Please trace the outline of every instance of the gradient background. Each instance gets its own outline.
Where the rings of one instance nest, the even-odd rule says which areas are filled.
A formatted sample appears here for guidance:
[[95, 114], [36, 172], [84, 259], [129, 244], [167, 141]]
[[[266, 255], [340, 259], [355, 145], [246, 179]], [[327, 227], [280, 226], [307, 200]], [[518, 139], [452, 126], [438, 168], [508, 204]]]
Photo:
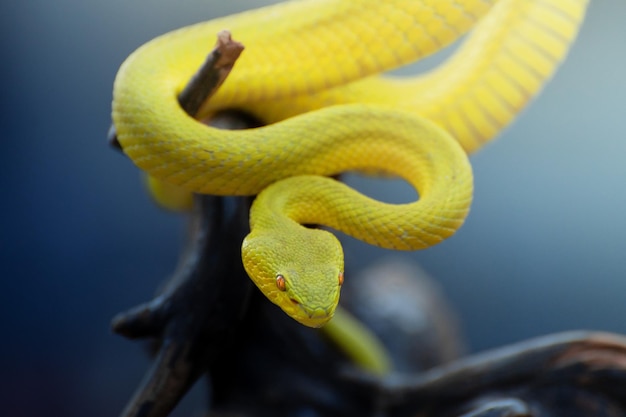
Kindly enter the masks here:
[[[1, 215], [0, 220], [0, 334], [0, 410], [6, 416], [107, 416], [119, 414], [149, 363], [139, 346], [109, 333], [109, 321], [115, 313], [148, 299], [160, 281], [173, 269], [183, 237], [184, 218], [158, 211], [144, 193], [136, 167], [106, 145], [112, 83], [119, 64], [137, 46], [166, 30], [265, 3], [261, 1], [210, 2], [205, 0], [148, 0], [92, 2], [73, 0], [19, 0], [0, 4], [1, 143], [0, 160]], [[624, 129], [626, 86], [626, 3], [622, 0], [594, 0], [579, 39], [567, 61], [541, 96], [500, 139], [472, 157], [475, 173], [475, 201], [468, 221], [456, 236], [433, 249], [405, 255], [420, 262], [439, 281], [458, 310], [472, 351], [565, 329], [584, 328], [626, 332], [625, 184], [626, 176]], [[354, 268], [367, 266], [388, 252], [347, 240], [347, 262]], [[374, 195], [393, 201], [407, 189], [402, 183], [354, 182]], [[197, 389], [177, 415], [196, 409], [201, 397]]]

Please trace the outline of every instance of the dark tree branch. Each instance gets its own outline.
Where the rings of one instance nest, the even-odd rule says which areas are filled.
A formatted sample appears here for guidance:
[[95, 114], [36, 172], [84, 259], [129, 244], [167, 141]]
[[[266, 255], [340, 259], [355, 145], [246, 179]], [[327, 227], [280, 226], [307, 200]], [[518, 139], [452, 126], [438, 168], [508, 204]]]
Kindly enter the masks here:
[[159, 296], [149, 302], [142, 304], [122, 313], [120, 313], [113, 318], [111, 325], [113, 331], [118, 334], [130, 339], [158, 337], [159, 333], [163, 328], [166, 317], [162, 315], [163, 310], [163, 297]]
[[191, 234], [190, 245], [179, 267], [161, 295], [150, 302], [117, 316], [113, 324], [114, 330], [130, 338], [153, 338], [161, 342], [155, 361], [121, 416], [126, 417], [166, 417], [189, 389], [229, 344], [247, 308], [251, 285], [242, 268], [239, 254], [241, 241], [247, 232], [246, 224], [249, 205], [245, 199], [226, 199], [208, 196], [196, 196], [194, 219], [198, 222]]
[[[195, 196], [192, 231], [189, 245], [175, 273], [161, 295], [148, 302], [116, 316], [112, 323], [112, 330], [128, 338], [152, 338], [161, 342], [155, 361], [121, 416], [126, 417], [166, 417], [220, 352], [228, 345], [247, 307], [251, 284], [242, 268], [239, 254], [241, 241], [247, 232], [248, 199]], [[195, 116], [201, 106], [221, 85], [243, 49], [242, 45], [232, 40], [229, 33], [225, 31], [219, 34], [217, 45], [179, 97], [180, 104], [191, 116]], [[249, 120], [230, 115], [215, 118], [222, 128], [251, 127]], [[113, 127], [109, 133], [109, 142], [119, 148]]]
[[[393, 411], [392, 415], [413, 415], [416, 409], [435, 410], [432, 415], [438, 415], [443, 408], [466, 402], [470, 399], [510, 391], [521, 396], [540, 398], [538, 394], [549, 390], [551, 386], [570, 391], [572, 396], [580, 395], [587, 390], [596, 391], [611, 395], [625, 406], [626, 396], [626, 337], [606, 333], [577, 331], [550, 335], [477, 354], [417, 375], [392, 377], [381, 382], [372, 381], [379, 389], [384, 400]], [[548, 408], [552, 406], [549, 402], [542, 405]]]

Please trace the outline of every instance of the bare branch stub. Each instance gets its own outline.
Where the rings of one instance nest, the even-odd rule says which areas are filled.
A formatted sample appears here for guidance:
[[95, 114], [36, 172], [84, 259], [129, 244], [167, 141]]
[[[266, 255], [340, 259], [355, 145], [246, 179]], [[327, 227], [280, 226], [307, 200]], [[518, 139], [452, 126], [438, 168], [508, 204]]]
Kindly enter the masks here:
[[[244, 48], [243, 44], [232, 39], [231, 33], [227, 30], [223, 30], [217, 34], [217, 41], [215, 47], [207, 56], [206, 60], [179, 95], [178, 99], [181, 106], [190, 116], [195, 117], [204, 102], [205, 102], [213, 95], [226, 79]], [[108, 144], [119, 151], [123, 149], [117, 138], [115, 127], [112, 124], [107, 135]]]
[[217, 90], [225, 80], [229, 74], [244, 48], [242, 44], [233, 40], [229, 31], [225, 30], [218, 33], [216, 46], [208, 56], [205, 62], [180, 94], [178, 98], [182, 108], [191, 116], [195, 117], [203, 103], [207, 101]]

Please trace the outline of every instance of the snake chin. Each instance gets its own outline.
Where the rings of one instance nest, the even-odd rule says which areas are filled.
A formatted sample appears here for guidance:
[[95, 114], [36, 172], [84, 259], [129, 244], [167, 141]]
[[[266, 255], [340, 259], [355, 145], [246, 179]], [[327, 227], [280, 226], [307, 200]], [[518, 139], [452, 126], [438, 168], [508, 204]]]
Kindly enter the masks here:
[[325, 325], [333, 317], [339, 298], [339, 289], [337, 289], [333, 303], [330, 306], [326, 307], [300, 303], [296, 298], [290, 298], [290, 302], [297, 307], [289, 312], [285, 310], [290, 316], [303, 325], [314, 328], [319, 328]]
[[263, 233], [251, 233], [244, 241], [242, 247], [242, 257], [245, 269], [252, 280], [269, 300], [280, 307], [286, 314], [305, 326], [318, 328], [327, 323], [333, 316], [339, 300], [341, 285], [343, 281], [343, 252], [340, 244], [334, 235], [326, 231], [301, 227], [302, 234], [293, 235], [288, 233], [280, 235]]

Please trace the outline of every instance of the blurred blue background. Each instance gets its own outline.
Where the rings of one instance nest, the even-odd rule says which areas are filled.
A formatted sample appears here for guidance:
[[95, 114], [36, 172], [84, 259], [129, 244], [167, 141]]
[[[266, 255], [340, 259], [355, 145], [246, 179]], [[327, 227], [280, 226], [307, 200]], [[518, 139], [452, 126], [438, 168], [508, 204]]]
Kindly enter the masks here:
[[[206, 0], [152, 0], [85, 2], [74, 0], [25, 0], [0, 3], [0, 42], [2, 54], [0, 184], [2, 207], [0, 243], [0, 332], [0, 410], [6, 416], [107, 416], [119, 414], [149, 363], [139, 346], [109, 333], [109, 321], [115, 313], [148, 299], [156, 287], [173, 269], [184, 234], [184, 219], [155, 208], [144, 192], [137, 170], [127, 159], [107, 146], [105, 138], [110, 121], [111, 87], [118, 66], [133, 49], [158, 34], [197, 21], [260, 5], [263, 1], [210, 2]], [[594, 0], [578, 41], [564, 66], [533, 105], [499, 139], [472, 157], [475, 174], [475, 202], [466, 224], [452, 239], [427, 251], [402, 255], [417, 261], [440, 282], [459, 313], [470, 349], [474, 351], [564, 329], [583, 328], [626, 332], [625, 184], [626, 176], [624, 125], [626, 86], [626, 3], [622, 0]], [[347, 240], [346, 260], [353, 269], [367, 266], [388, 252]], [[395, 181], [377, 190], [353, 180], [374, 194], [392, 200], [407, 189]], [[193, 411], [201, 396], [197, 390], [185, 407]]]

